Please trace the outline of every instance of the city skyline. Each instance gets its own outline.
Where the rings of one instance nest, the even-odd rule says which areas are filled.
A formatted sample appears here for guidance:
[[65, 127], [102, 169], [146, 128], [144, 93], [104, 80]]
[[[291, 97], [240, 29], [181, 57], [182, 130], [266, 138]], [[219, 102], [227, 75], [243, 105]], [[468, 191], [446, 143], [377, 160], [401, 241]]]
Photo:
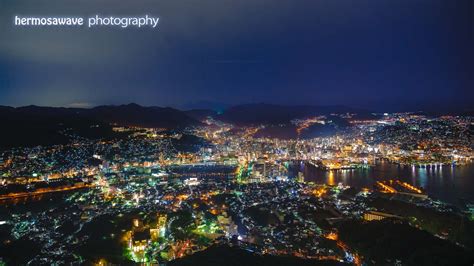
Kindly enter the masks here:
[[0, 169], [0, 265], [204, 265], [208, 266], [317, 265], [380, 265], [435, 266], [474, 265], [474, 0], [131, 0], [0, 0]]

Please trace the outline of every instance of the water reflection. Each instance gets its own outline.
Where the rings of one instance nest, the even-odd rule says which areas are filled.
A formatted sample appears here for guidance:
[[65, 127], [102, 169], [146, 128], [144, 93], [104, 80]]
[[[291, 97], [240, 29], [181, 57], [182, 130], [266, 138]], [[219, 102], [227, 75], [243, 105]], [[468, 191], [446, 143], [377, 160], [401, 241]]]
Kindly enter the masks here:
[[369, 169], [338, 170], [336, 171], [324, 171], [310, 165], [297, 163], [294, 172], [302, 171], [306, 181], [310, 181], [318, 183], [325, 183], [331, 185], [335, 185], [339, 183], [346, 185], [358, 187], [372, 187], [376, 180], [398, 179], [423, 188], [433, 197], [455, 204], [459, 204], [460, 200], [466, 200], [474, 202], [474, 164], [459, 166], [443, 166], [439, 165], [422, 168], [410, 166], [401, 166], [385, 162], [381, 162]]
[[327, 181], [328, 184], [330, 185], [334, 185], [336, 184], [334, 175], [334, 171], [329, 171], [329, 175]]

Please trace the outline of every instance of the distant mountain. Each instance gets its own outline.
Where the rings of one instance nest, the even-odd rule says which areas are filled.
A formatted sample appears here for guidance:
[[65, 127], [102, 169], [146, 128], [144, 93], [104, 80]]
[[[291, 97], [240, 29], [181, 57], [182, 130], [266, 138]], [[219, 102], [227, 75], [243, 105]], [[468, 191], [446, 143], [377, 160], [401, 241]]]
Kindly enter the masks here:
[[5, 148], [23, 146], [50, 145], [67, 143], [69, 140], [63, 133], [65, 129], [87, 138], [103, 138], [115, 135], [109, 123], [112, 123], [124, 126], [134, 126], [160, 128], [175, 129], [181, 128], [189, 126], [200, 125], [200, 122], [192, 118], [181, 111], [172, 108], [150, 107], [143, 107], [136, 104], [127, 104], [129, 105], [111, 106], [101, 106], [90, 109], [73, 108], [51, 107], [28, 106], [15, 108], [12, 107], [0, 106], [0, 120], [2, 124], [2, 128], [0, 131], [0, 148]]
[[232, 266], [238, 266], [243, 265], [252, 266], [273, 265], [271, 266], [295, 265], [304, 266], [308, 265], [317, 266], [348, 265], [337, 261], [325, 260], [324, 261], [311, 259], [305, 259], [287, 256], [257, 255], [248, 251], [236, 247], [232, 247], [225, 245], [220, 246], [213, 246], [203, 251], [198, 252], [194, 254], [180, 259], [174, 260], [168, 263], [171, 266], [189, 266], [193, 265], [212, 266], [219, 266], [223, 265]]
[[166, 128], [171, 129], [200, 125], [200, 122], [189, 116], [184, 112], [179, 110], [167, 107], [145, 107], [131, 103], [133, 104], [114, 106], [101, 106], [90, 109], [81, 109], [80, 113], [86, 116], [110, 123], [115, 123], [121, 125], [160, 128]]
[[16, 108], [12, 108], [12, 111], [16, 111], [15, 112], [26, 116], [39, 117], [62, 117], [72, 115], [76, 115], [83, 109], [76, 108], [54, 107], [46, 107], [31, 105], [29, 106], [20, 107]]
[[15, 108], [9, 107], [0, 107], [0, 112], [10, 112], [15, 117], [45, 118], [74, 117], [103, 122], [106, 123], [112, 123], [124, 126], [160, 127], [171, 129], [201, 124], [197, 120], [192, 118], [182, 111], [167, 107], [145, 107], [132, 103], [125, 105], [118, 105], [100, 106], [89, 109], [81, 108], [48, 107], [28, 106]]
[[208, 117], [215, 117], [218, 113], [215, 111], [207, 109], [193, 109], [191, 110], [185, 111], [185, 114], [194, 119], [201, 121], [207, 118]]
[[74, 110], [63, 108], [47, 108], [32, 106], [18, 108], [0, 108], [0, 120], [2, 124], [0, 131], [0, 148], [27, 147], [41, 145], [67, 144], [70, 140], [64, 133], [66, 131], [71, 131], [80, 136], [88, 138], [104, 138], [113, 136], [114, 134], [111, 127], [106, 123], [77, 115]]
[[15, 108], [7, 106], [0, 106], [0, 111], [11, 111], [15, 109]]
[[465, 111], [461, 113], [461, 116], [467, 116], [474, 117], [474, 110], [469, 110], [471, 111]]
[[231, 105], [226, 103], [201, 100], [203, 101], [197, 101], [191, 102], [178, 106], [179, 108], [184, 110], [201, 109], [207, 109], [216, 111], [220, 111], [225, 109], [231, 107]]
[[218, 118], [226, 122], [234, 123], [239, 125], [258, 124], [276, 124], [287, 123], [292, 120], [298, 118], [305, 118], [320, 115], [327, 115], [333, 113], [369, 113], [368, 111], [342, 106], [313, 106], [303, 105], [291, 106], [268, 104], [261, 103], [259, 104], [249, 104], [234, 106], [224, 111]]
[[309, 139], [333, 135], [338, 132], [338, 128], [333, 124], [327, 124], [323, 125], [319, 124], [312, 125], [307, 128], [298, 134], [297, 128], [295, 125], [288, 124], [281, 126], [277, 125], [267, 126], [257, 131], [252, 137], [259, 138], [264, 138], [287, 139], [298, 139], [296, 138], [305, 139]]

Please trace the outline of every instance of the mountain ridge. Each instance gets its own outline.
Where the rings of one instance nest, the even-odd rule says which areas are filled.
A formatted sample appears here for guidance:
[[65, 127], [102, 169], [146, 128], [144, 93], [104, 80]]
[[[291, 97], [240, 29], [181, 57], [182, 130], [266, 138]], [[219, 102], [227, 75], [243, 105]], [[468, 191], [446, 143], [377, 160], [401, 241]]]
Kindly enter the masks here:
[[341, 113], [351, 113], [370, 114], [370, 112], [366, 110], [348, 107], [341, 105], [318, 106], [314, 105], [283, 105], [260, 103], [237, 105], [225, 110], [218, 118], [226, 122], [234, 123], [238, 125], [261, 124], [280, 124], [287, 123], [294, 119], [312, 117], [320, 115], [329, 115], [333, 113], [343, 114]]

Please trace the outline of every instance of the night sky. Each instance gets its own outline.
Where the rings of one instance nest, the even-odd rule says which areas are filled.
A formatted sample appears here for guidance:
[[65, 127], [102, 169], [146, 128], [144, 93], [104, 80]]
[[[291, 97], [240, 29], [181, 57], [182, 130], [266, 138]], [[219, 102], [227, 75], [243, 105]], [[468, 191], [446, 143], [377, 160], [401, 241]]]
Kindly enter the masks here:
[[[0, 0], [0, 105], [94, 106], [104, 104], [118, 104], [134, 102], [144, 105], [172, 106], [181, 108], [202, 107], [216, 103], [232, 104], [261, 102], [282, 104], [341, 105], [378, 110], [430, 110], [472, 109], [474, 102], [474, 0], [247, 0], [90, 0], [86, 1]], [[21, 28], [13, 26], [13, 16], [91, 16], [96, 14], [122, 16], [137, 16], [147, 14], [160, 17], [158, 29], [82, 28]]]

